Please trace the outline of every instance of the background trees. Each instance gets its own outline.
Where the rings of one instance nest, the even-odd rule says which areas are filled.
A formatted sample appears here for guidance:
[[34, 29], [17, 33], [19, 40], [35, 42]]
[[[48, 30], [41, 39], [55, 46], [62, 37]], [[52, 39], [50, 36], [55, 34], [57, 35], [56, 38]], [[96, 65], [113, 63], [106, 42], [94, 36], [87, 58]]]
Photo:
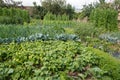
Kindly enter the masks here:
[[5, 5], [5, 4], [3, 0], [0, 0], [0, 7], [6, 6]]
[[118, 11], [119, 8], [120, 10], [120, 0], [115, 0], [111, 2], [109, 2], [109, 3], [104, 0], [98, 0], [100, 1], [96, 2], [86, 5], [83, 6], [82, 11], [80, 15], [81, 18], [88, 17], [89, 18], [92, 11], [97, 8], [108, 9], [109, 8], [114, 9]]
[[35, 15], [38, 15], [39, 17], [39, 18], [43, 19], [46, 14], [48, 13], [52, 13], [53, 15], [57, 15], [56, 16], [65, 14], [69, 16], [69, 19], [72, 19], [73, 17], [74, 12], [74, 8], [69, 4], [66, 3], [66, 0], [45, 0], [41, 1], [41, 6], [37, 5], [36, 4], [34, 1], [34, 11]]
[[116, 10], [120, 9], [120, 0], [114, 0], [113, 2], [113, 6]]
[[37, 19], [43, 19], [47, 12], [47, 10], [43, 7], [39, 5], [36, 4], [36, 2], [33, 2], [34, 7], [33, 10], [33, 15], [32, 16]]
[[64, 0], [45, 0], [41, 1], [42, 8], [43, 6], [47, 11], [57, 15], [60, 14], [62, 14], [62, 11], [64, 11], [64, 9], [66, 6], [66, 1]]
[[22, 5], [22, 2], [20, 1], [8, 0], [0, 0], [0, 7], [9, 7], [7, 8], [13, 7], [17, 7], [18, 5]]

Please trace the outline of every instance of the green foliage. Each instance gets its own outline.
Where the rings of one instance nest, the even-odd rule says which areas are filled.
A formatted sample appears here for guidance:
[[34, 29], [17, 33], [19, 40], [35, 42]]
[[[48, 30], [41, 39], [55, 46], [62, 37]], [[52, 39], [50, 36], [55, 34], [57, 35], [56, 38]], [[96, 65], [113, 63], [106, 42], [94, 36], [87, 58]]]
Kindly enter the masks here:
[[[68, 21], [70, 16], [69, 16], [65, 14], [62, 15], [60, 20], [67, 21]], [[58, 18], [58, 20], [59, 20], [59, 19]]]
[[69, 20], [69, 16], [65, 14], [61, 15], [56, 15], [49, 12], [45, 15], [44, 20], [49, 20], [47, 21], [52, 20], [64, 21], [68, 21]]
[[[73, 21], [50, 21], [44, 20], [46, 21], [33, 21], [33, 23], [23, 26], [19, 25], [0, 25], [0, 43], [4, 42], [7, 43], [7, 42], [11, 44], [0, 44], [0, 80], [7, 80], [9, 79], [14, 80], [23, 79], [28, 80], [26, 79], [33, 80], [47, 80], [45, 79], [52, 80], [84, 80], [88, 79], [95, 80], [93, 79], [104, 80], [119, 80], [120, 78], [120, 70], [119, 65], [120, 67], [120, 61], [114, 58], [110, 55], [107, 53], [101, 52], [108, 49], [108, 45], [107, 47], [108, 42], [105, 43], [97, 38], [100, 34], [104, 32], [104, 28], [96, 28], [90, 23], [81, 23]], [[78, 35], [82, 38], [83, 44], [76, 40], [78, 39], [77, 35]], [[72, 34], [67, 34], [66, 28], [71, 29], [72, 29]], [[90, 46], [95, 47], [93, 48], [88, 48], [82, 45]], [[94, 49], [95, 48], [97, 48], [101, 50], [103, 50], [101, 51]], [[76, 35], [75, 35], [71, 35], [74, 34], [74, 29], [76, 34]], [[94, 40], [94, 37], [98, 39]], [[18, 42], [19, 43], [14, 43], [14, 42]], [[44, 22], [46, 22], [45, 26]], [[27, 25], [32, 25], [30, 26]], [[119, 32], [118, 35], [119, 37]]]
[[90, 4], [88, 5], [84, 5], [82, 9], [82, 12], [80, 16], [82, 18], [86, 17], [90, 17], [90, 15], [92, 11], [93, 9], [94, 11], [94, 5]]
[[105, 32], [105, 30], [101, 28], [96, 28], [92, 23], [88, 23], [84, 24], [85, 23], [79, 23], [79, 25], [77, 25], [77, 26], [74, 31], [75, 31], [75, 34], [79, 36], [80, 36], [80, 37], [84, 42], [85, 38], [90, 37], [95, 38], [93, 37], [97, 37], [101, 34]]
[[47, 34], [51, 36], [54, 36], [56, 34], [61, 34], [65, 32], [64, 30], [65, 29], [59, 26], [41, 26], [37, 25], [36, 27], [36, 25], [32, 26], [29, 26], [25, 25], [27, 26], [19, 25], [0, 25], [0, 37], [3, 38], [12, 38], [23, 37], [27, 37], [33, 34], [40, 33], [47, 35]]
[[43, 0], [42, 3], [42, 7], [44, 7], [48, 12], [52, 12], [51, 13], [56, 15], [65, 13], [64, 10], [65, 12], [66, 5], [66, 1], [64, 0]]
[[94, 21], [95, 26], [98, 27], [102, 27], [106, 29], [106, 30], [113, 31], [118, 29], [117, 24], [117, 15], [118, 17], [117, 11], [116, 11], [113, 9], [107, 8], [109, 9], [100, 8], [96, 8], [96, 9], [92, 11], [90, 18], [93, 23]]
[[8, 8], [10, 9], [6, 8], [0, 8], [0, 12], [1, 10], [0, 15], [0, 24], [23, 24], [25, 22], [30, 22], [30, 20], [29, 13], [27, 11], [19, 9], [13, 8]]
[[[120, 77], [120, 70], [119, 65], [120, 67], [120, 61], [112, 57], [108, 54], [103, 52], [96, 49], [92, 49], [92, 50], [95, 54], [101, 58], [99, 61], [99, 63], [98, 63], [100, 68], [103, 70], [108, 72], [108, 74], [106, 74], [114, 80], [115, 78], [115, 80], [119, 80], [120, 79], [119, 75]], [[91, 51], [91, 48], [90, 49]]]
[[56, 16], [51, 13], [50, 14], [49, 12], [45, 15], [44, 20], [55, 20]]
[[73, 7], [71, 6], [73, 5], [67, 4], [66, 8], [66, 12], [63, 14], [66, 14], [70, 17], [68, 19], [72, 20], [74, 17], [75, 12], [73, 11], [75, 11]]
[[[76, 24], [77, 23], [72, 21], [68, 20], [70, 21], [57, 20], [43, 20], [42, 23], [42, 25], [47, 26], [55, 26], [65, 28], [66, 27], [70, 27], [68, 28], [75, 26]], [[61, 16], [60, 17], [61, 19]]]
[[8, 0], [0, 0], [0, 7], [4, 8], [5, 7], [9, 8], [14, 7], [14, 8], [17, 7], [23, 3], [20, 1]]
[[98, 37], [101, 39], [114, 43], [120, 42], [120, 36], [118, 34], [120, 33], [105, 33], [107, 34], [102, 34]]
[[27, 27], [29, 26], [25, 26], [17, 25], [18, 26], [14, 25], [1, 25], [0, 28], [0, 43], [9, 43], [13, 42], [13, 41], [18, 43], [28, 41], [44, 40], [61, 40], [65, 41], [70, 40], [77, 40], [80, 38], [76, 35], [72, 34], [66, 34], [64, 28], [57, 26], [43, 26], [39, 27], [41, 26], [34, 27], [37, 25], [33, 26], [31, 26]]
[[80, 79], [87, 79], [88, 75], [90, 79], [94, 78], [95, 79], [103, 78], [105, 76], [109, 77], [111, 79], [119, 80], [120, 78], [119, 74], [120, 68], [119, 69], [120, 63], [120, 61], [103, 52], [100, 51], [92, 48], [88, 48], [81, 46], [81, 44], [77, 42], [71, 41], [66, 42], [60, 41], [41, 41], [37, 42], [28, 42], [19, 44], [19, 45], [15, 43], [12, 43], [8, 45], [0, 45], [0, 79], [4, 80], [5, 79], [29, 79], [41, 79], [45, 80], [48, 79], [52, 80], [61, 79], [65, 80], [68, 79], [72, 80], [75, 79], [79, 80]]
[[[40, 18], [41, 19], [45, 19], [49, 20], [51, 17], [51, 20], [67, 20], [65, 19], [69, 20], [73, 19], [74, 13], [74, 9], [70, 4], [66, 4], [66, 1], [64, 0], [45, 0], [41, 1], [41, 3], [43, 5], [39, 6], [37, 5], [35, 1], [33, 4], [34, 4], [34, 9], [33, 16], [36, 16], [37, 14], [38, 20]], [[65, 13], [67, 16], [68, 17], [63, 18], [64, 16]], [[55, 15], [50, 15], [50, 14], [54, 14]], [[57, 17], [58, 15], [58, 19], [56, 19]], [[46, 17], [47, 15], [47, 19]], [[60, 16], [62, 17], [59, 17]]]
[[5, 4], [3, 0], [0, 0], [0, 8], [5, 6]]
[[8, 44], [12, 42], [20, 43], [30, 41], [31, 42], [41, 40], [46, 41], [51, 40], [55, 41], [54, 40], [69, 41], [68, 40], [80, 41], [79, 37], [77, 35], [71, 34], [57, 34], [53, 36], [54, 35], [51, 36], [50, 34], [44, 35], [46, 34], [37, 33], [32, 35], [31, 35], [27, 37], [22, 36], [24, 37], [10, 38], [0, 38], [0, 44]]
[[34, 5], [32, 17], [36, 19], [42, 19], [43, 21], [45, 14], [46, 16], [47, 11], [44, 7], [40, 6], [37, 6], [36, 2], [33, 3]]

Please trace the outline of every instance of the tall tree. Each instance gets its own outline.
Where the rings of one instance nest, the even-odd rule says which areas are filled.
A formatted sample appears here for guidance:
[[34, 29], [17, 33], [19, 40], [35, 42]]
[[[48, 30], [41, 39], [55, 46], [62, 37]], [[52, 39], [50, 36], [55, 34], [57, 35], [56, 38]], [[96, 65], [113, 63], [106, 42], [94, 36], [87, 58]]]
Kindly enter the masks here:
[[99, 0], [100, 4], [104, 4], [105, 2], [105, 0]]
[[45, 0], [40, 3], [42, 3], [42, 7], [43, 7], [48, 11], [52, 13], [57, 15], [62, 13], [62, 10], [63, 12], [66, 5], [66, 1], [64, 0]]
[[33, 15], [31, 15], [35, 18], [43, 19], [47, 12], [45, 8], [41, 6], [36, 4], [36, 2], [33, 2], [34, 7], [33, 10]]
[[83, 5], [82, 11], [80, 15], [80, 17], [81, 19], [85, 17], [88, 17], [89, 18], [91, 13], [93, 9], [94, 9], [99, 5], [93, 4], [95, 5], [92, 4], [88, 4], [90, 5]]
[[18, 5], [22, 5], [22, 2], [20, 1], [8, 0], [0, 0], [0, 7], [9, 7], [7, 8], [12, 7], [17, 7]]
[[[112, 8], [110, 4], [105, 2], [105, 0], [100, 0], [97, 2], [92, 3], [94, 4], [83, 5], [82, 12], [82, 18], [87, 17], [85, 16], [90, 17], [90, 15], [93, 9], [98, 8], [102, 8], [107, 9], [108, 8]], [[119, 1], [120, 1], [120, 0], [119, 0]]]
[[113, 7], [117, 10], [119, 10], [120, 8], [120, 0], [114, 0], [113, 3]]
[[69, 17], [69, 19], [73, 19], [73, 16], [75, 15], [73, 15], [75, 11], [75, 9], [69, 4], [67, 4], [66, 9], [66, 13]]
[[5, 4], [3, 0], [0, 0], [0, 7], [6, 6], [5, 5]]
[[41, 0], [41, 6], [36, 5], [36, 3], [34, 3], [34, 7], [35, 13], [37, 13], [40, 17], [41, 15], [40, 19], [41, 17], [42, 19], [47, 12], [54, 14], [56, 16], [60, 15], [58, 16], [60, 16], [64, 14], [68, 16], [69, 16], [70, 19], [74, 18], [73, 17], [74, 12], [74, 8], [69, 4], [66, 4], [66, 0]]

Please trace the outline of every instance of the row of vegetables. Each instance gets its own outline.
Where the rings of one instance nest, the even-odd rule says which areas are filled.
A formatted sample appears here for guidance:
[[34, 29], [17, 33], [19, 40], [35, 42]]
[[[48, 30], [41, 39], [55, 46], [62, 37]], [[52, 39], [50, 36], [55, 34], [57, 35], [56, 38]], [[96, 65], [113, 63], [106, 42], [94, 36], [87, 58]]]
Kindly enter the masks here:
[[119, 65], [120, 67], [120, 62], [119, 60], [114, 58], [108, 54], [93, 48], [83, 46], [81, 43], [73, 41], [65, 41], [67, 42], [61, 41], [36, 41], [34, 42], [26, 42], [19, 44], [15, 43], [5, 44], [0, 45], [0, 80], [69, 80], [83, 80], [88, 79], [95, 80], [93, 79], [104, 80], [119, 80], [120, 78], [120, 70]]
[[11, 38], [0, 38], [0, 44], [5, 43], [9, 43], [14, 42], [19, 43], [27, 41], [31, 41], [29, 42], [34, 41], [41, 40], [45, 41], [52, 40], [60, 40], [65, 41], [69, 40], [80, 41], [80, 39], [77, 35], [71, 34], [55, 34], [54, 36], [50, 36], [48, 33], [47, 35], [40, 33], [36, 33], [36, 34], [28, 36], [29, 37], [25, 37]]
[[120, 32], [116, 32], [112, 33], [108, 33], [102, 34], [98, 37], [101, 39], [106, 40], [109, 42], [116, 43], [120, 43]]

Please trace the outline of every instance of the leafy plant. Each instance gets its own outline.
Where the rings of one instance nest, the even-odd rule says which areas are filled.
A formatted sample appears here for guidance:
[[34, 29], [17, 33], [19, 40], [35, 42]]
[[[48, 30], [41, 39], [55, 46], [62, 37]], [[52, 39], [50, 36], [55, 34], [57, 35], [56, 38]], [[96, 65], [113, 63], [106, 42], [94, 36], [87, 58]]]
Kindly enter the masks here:
[[103, 9], [105, 8], [95, 8], [97, 9], [93, 10], [90, 17], [91, 17], [91, 21], [95, 24], [96, 27], [102, 27], [107, 30], [109, 31], [113, 31], [118, 29], [117, 24], [117, 18], [118, 14], [116, 10], [109, 8], [105, 9], [107, 8]]
[[28, 22], [26, 23], [30, 22], [30, 20], [29, 13], [27, 11], [19, 9], [13, 8], [8, 8], [10, 9], [6, 8], [0, 8], [1, 13], [0, 14], [0, 24], [23, 24], [24, 22]]
[[[60, 41], [38, 41], [34, 42], [25, 42], [20, 44], [14, 43], [8, 44], [4, 44], [0, 45], [0, 79], [44, 79], [42, 80], [49, 79], [53, 79], [51, 80], [58, 79], [71, 79], [69, 80], [78, 79], [87, 79], [89, 76], [89, 80], [90, 79], [94, 78], [92, 77], [99, 78], [95, 76], [107, 76], [113, 79], [119, 80], [120, 79], [119, 74], [119, 67], [120, 63], [119, 60], [118, 60], [103, 52], [92, 48], [88, 48], [81, 45], [81, 43], [73, 41], [66, 41], [68, 42]], [[90, 69], [93, 71], [92, 72], [88, 70]], [[96, 67], [97, 65], [97, 68], [93, 68]], [[104, 73], [105, 70], [105, 75]]]

